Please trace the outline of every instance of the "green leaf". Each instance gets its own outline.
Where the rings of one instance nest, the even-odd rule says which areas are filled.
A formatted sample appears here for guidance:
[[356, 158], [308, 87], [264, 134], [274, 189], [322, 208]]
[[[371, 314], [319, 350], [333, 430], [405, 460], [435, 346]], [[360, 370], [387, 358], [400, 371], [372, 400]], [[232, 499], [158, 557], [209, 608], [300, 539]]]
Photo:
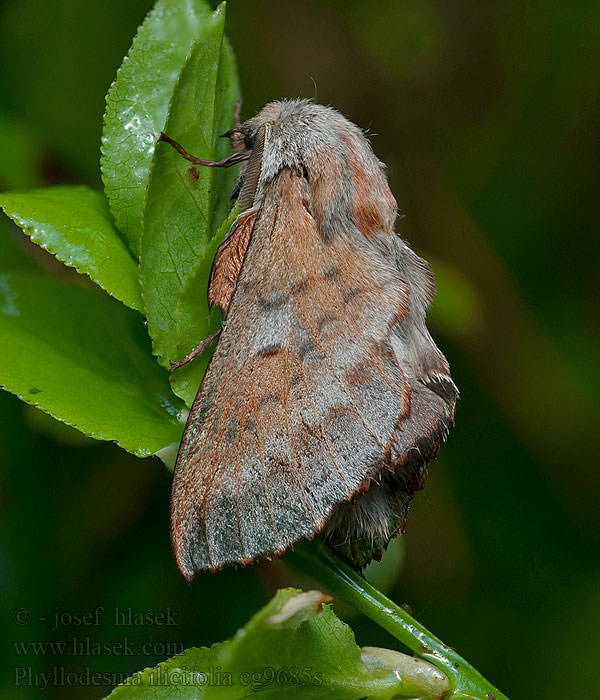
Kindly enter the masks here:
[[350, 628], [338, 619], [330, 608], [321, 603], [328, 598], [318, 591], [304, 593], [291, 589], [282, 590], [229, 641], [209, 648], [190, 649], [152, 669], [146, 669], [128, 679], [109, 696], [111, 700], [159, 700], [176, 697], [180, 700], [234, 700], [238, 698], [273, 698], [357, 700], [364, 698], [386, 700], [396, 697], [424, 697], [431, 689], [439, 697], [449, 689], [444, 677], [428, 663], [419, 660], [417, 674], [414, 659], [390, 650], [368, 649], [363, 657]]
[[143, 309], [137, 264], [116, 231], [104, 196], [84, 186], [61, 186], [25, 192], [13, 192], [0, 195], [0, 205], [8, 216], [14, 220], [34, 242], [55, 255], [62, 262], [87, 275], [102, 288], [131, 308], [138, 310]]
[[[211, 265], [219, 245], [230, 229], [237, 215], [237, 208], [234, 208], [210, 242], [203, 257], [205, 264], [199, 266], [183, 290], [177, 304], [176, 315], [179, 330], [185, 330], [190, 339], [190, 349], [198, 344], [195, 338], [203, 339], [210, 336], [221, 326], [222, 314], [218, 307], [213, 308], [209, 314], [207, 304], [208, 282]], [[170, 379], [173, 392], [185, 401], [188, 406], [193, 402], [212, 354], [212, 348], [202, 353], [200, 357], [173, 372]], [[188, 353], [184, 350], [183, 356]]]
[[169, 102], [182, 66], [201, 27], [210, 13], [210, 6], [203, 0], [159, 0], [140, 28], [107, 95], [102, 142], [101, 166], [105, 190], [117, 226], [126, 238], [132, 251], [139, 256], [141, 246], [143, 201], [156, 141], [165, 123]]
[[[209, 316], [206, 298], [206, 287], [218, 238], [213, 233], [226, 214], [226, 201], [236, 174], [230, 170], [198, 167], [196, 179], [189, 176], [188, 163], [168, 144], [161, 142], [157, 146], [151, 172], [144, 215], [140, 271], [149, 329], [155, 351], [162, 365], [183, 357], [216, 327], [218, 315]], [[223, 38], [225, 8], [223, 3], [204, 24], [175, 89], [165, 130], [170, 137], [181, 143], [187, 151], [204, 158], [220, 159], [230, 151], [227, 140], [217, 138], [233, 125], [235, 106], [239, 91], [233, 53]], [[174, 390], [189, 402], [191, 380], [183, 390], [175, 379]], [[196, 384], [196, 389], [202, 375], [197, 369]]]
[[95, 290], [67, 285], [41, 273], [14, 272], [0, 275], [0, 330], [1, 346], [0, 384], [26, 402], [41, 408], [60, 420], [97, 439], [114, 440], [124, 449], [139, 456], [148, 456], [181, 438], [182, 426], [178, 419], [182, 406], [172, 395], [165, 372], [153, 361], [141, 316]]

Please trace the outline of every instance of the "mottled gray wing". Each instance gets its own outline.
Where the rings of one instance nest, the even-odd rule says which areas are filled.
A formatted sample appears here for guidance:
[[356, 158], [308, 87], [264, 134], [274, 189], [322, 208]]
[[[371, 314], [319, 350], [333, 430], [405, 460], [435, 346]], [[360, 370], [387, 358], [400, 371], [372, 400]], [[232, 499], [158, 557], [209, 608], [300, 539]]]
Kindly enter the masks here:
[[402, 322], [410, 316], [410, 287], [395, 258], [388, 259], [370, 242], [339, 236], [325, 240], [307, 209], [307, 182], [294, 172], [284, 169], [273, 180], [258, 214], [219, 342], [191, 411], [175, 468], [172, 496], [171, 528], [175, 555], [180, 570], [190, 580], [200, 569], [216, 570], [230, 563], [248, 564], [259, 556], [282, 552], [294, 541], [321, 531], [337, 505], [367, 490], [370, 482], [384, 470], [393, 471], [422, 437], [423, 426], [437, 427], [441, 415], [448, 419], [446, 402], [429, 389], [426, 403], [411, 397], [425, 386], [402, 369], [397, 346], [403, 347]]

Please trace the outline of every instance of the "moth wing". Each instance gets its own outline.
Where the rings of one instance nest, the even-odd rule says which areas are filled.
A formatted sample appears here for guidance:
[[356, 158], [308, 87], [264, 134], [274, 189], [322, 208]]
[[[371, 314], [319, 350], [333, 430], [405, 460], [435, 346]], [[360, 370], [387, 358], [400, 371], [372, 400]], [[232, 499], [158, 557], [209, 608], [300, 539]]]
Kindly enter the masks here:
[[258, 556], [281, 552], [298, 539], [321, 531], [337, 505], [365, 491], [382, 470], [392, 471], [422, 437], [416, 421], [437, 426], [441, 399], [429, 390], [425, 402], [411, 400], [411, 388], [394, 349], [394, 330], [409, 312], [409, 287], [393, 260], [388, 262], [369, 244], [343, 237], [325, 241], [307, 208], [307, 181], [286, 168], [273, 179], [258, 213], [220, 339], [189, 416], [175, 469], [172, 496], [171, 528], [175, 554], [180, 571], [190, 580], [201, 569], [218, 569], [229, 563], [249, 563]]
[[231, 231], [222, 242], [217, 250], [213, 261], [209, 283], [208, 294], [209, 306], [218, 305], [225, 316], [227, 314], [230, 302], [233, 295], [241, 267], [252, 233], [257, 213], [256, 209], [251, 209], [238, 216]]

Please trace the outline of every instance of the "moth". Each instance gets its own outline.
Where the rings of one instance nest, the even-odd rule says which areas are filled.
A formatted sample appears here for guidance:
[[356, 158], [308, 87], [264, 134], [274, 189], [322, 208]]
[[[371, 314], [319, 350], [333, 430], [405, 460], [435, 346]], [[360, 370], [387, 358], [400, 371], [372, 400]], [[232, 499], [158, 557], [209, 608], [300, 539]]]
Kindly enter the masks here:
[[[280, 555], [298, 540], [319, 534], [359, 569], [380, 555], [394, 535], [403, 532], [411, 498], [424, 485], [428, 466], [454, 419], [458, 393], [446, 360], [426, 328], [426, 310], [434, 298], [435, 286], [431, 268], [393, 231], [398, 208], [388, 184], [383, 163], [376, 158], [363, 132], [334, 109], [305, 100], [275, 101], [228, 133], [235, 152], [220, 163], [195, 158], [164, 134], [160, 136], [195, 164], [226, 167], [242, 163], [232, 198], [237, 199], [240, 213], [215, 255], [207, 299], [222, 309], [224, 319], [215, 350], [187, 420], [174, 472], [171, 502], [171, 535], [177, 566], [188, 581], [202, 570], [216, 571], [229, 564], [246, 565], [263, 556]], [[198, 355], [212, 339], [208, 339], [174, 368]]]

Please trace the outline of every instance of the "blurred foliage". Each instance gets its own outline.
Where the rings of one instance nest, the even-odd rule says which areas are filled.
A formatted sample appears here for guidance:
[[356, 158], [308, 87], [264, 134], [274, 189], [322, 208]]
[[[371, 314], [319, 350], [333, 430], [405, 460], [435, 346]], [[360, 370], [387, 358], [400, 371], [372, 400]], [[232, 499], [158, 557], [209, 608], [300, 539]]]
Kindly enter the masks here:
[[[598, 236], [593, 236], [597, 195], [600, 6], [591, 0], [569, 3], [463, 2], [324, 0], [252, 1], [230, 0], [226, 27], [238, 58], [247, 117], [276, 97], [312, 96], [333, 105], [369, 132], [376, 153], [387, 165], [392, 188], [405, 215], [397, 227], [418, 251], [433, 259], [440, 278], [440, 298], [432, 314], [432, 331], [449, 359], [462, 395], [455, 427], [433, 466], [426, 491], [416, 497], [406, 533], [403, 570], [387, 592], [399, 602], [408, 602], [418, 618], [512, 697], [595, 697], [600, 691], [593, 669], [600, 648], [595, 631], [600, 623], [600, 512], [596, 503], [600, 477], [591, 437], [598, 432]], [[2, 657], [3, 698], [40, 697], [36, 686], [15, 685], [15, 666], [40, 673], [58, 667], [128, 674], [170, 656], [159, 644], [201, 645], [231, 636], [280, 586], [298, 579], [277, 563], [201, 576], [188, 588], [172, 563], [168, 532], [169, 474], [157, 459], [139, 460], [106, 443], [65, 444], [64, 433], [34, 423], [19, 400], [4, 392], [0, 394], [1, 587], [8, 652]], [[0, 14], [0, 191], [79, 182], [101, 188], [98, 164], [104, 95], [151, 1], [4, 0]], [[67, 657], [46, 652], [17, 657], [13, 641], [67, 641], [74, 635], [103, 642], [156, 642], [155, 650], [135, 657], [119, 654]], [[70, 273], [4, 220], [0, 221], [0, 272], [45, 270], [58, 277]], [[177, 626], [114, 627], [113, 607], [158, 612], [169, 606], [177, 613]], [[54, 612], [92, 612], [100, 605], [106, 608], [99, 627], [52, 627]], [[390, 637], [359, 616], [351, 621], [360, 645], [392, 646]], [[58, 686], [44, 691], [47, 698], [101, 697], [112, 683], [100, 687]], [[13, 624], [14, 609], [30, 608], [33, 618], [28, 626]]]

